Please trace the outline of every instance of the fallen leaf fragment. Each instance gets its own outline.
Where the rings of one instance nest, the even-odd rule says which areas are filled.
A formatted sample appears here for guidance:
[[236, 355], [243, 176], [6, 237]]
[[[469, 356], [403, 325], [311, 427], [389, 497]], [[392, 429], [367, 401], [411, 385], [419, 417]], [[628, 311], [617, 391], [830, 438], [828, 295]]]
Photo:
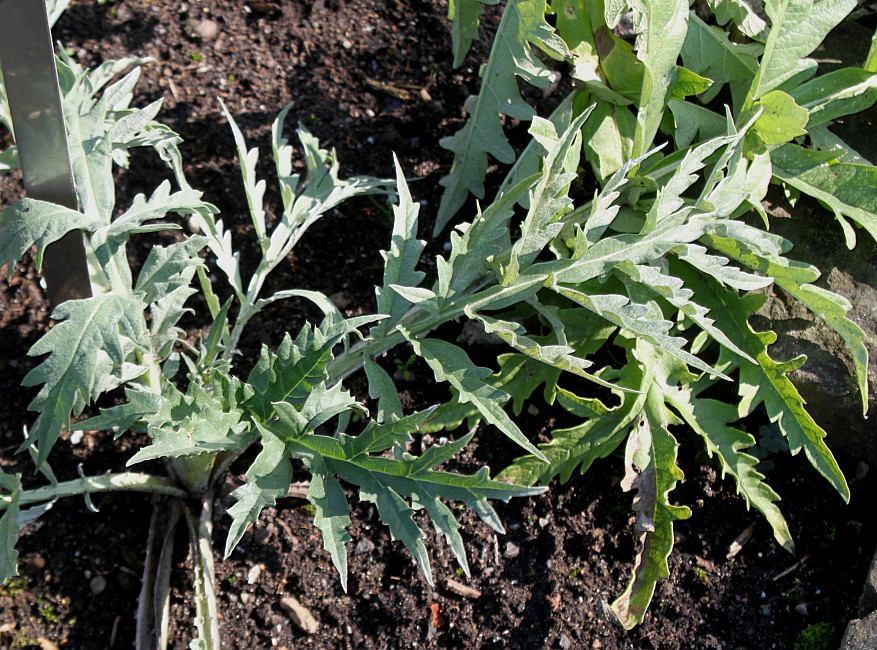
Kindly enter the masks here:
[[756, 522], [753, 522], [733, 541], [729, 548], [727, 559], [729, 559], [735, 556], [741, 551], [743, 547], [752, 537], [756, 526]]
[[291, 621], [303, 631], [309, 634], [313, 634], [318, 631], [319, 625], [317, 621], [308, 608], [305, 606], [293, 596], [287, 596], [281, 599], [281, 604], [289, 615]]
[[482, 593], [481, 591], [472, 587], [463, 584], [452, 579], [447, 579], [446, 584], [447, 589], [452, 592], [464, 597], [473, 599], [477, 599], [481, 597]]
[[432, 615], [431, 620], [431, 624], [436, 628], [440, 628], [445, 625], [446, 621], [445, 616], [441, 612], [441, 607], [439, 603], [432, 603], [429, 608]]

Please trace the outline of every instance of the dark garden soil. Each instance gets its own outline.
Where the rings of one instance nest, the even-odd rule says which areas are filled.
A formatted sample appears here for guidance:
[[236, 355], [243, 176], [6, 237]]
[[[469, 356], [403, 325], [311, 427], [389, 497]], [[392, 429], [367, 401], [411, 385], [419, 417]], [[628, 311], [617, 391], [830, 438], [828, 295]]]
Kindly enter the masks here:
[[[856, 458], [839, 458], [852, 484], [852, 503], [847, 507], [801, 458], [782, 459], [770, 474], [798, 545], [795, 556], [777, 547], [766, 524], [736, 495], [734, 485], [685, 451], [680, 461], [687, 477], [673, 498], [692, 507], [693, 518], [679, 524], [669, 579], [660, 582], [645, 623], [627, 633], [606, 617], [605, 608], [625, 587], [635, 553], [629, 496], [619, 491], [622, 463], [615, 457], [596, 464], [589, 473], [536, 498], [497, 504], [508, 534], [498, 536], [468, 513], [461, 513], [473, 576], [460, 576], [446, 546], [431, 533], [428, 539], [437, 583], [430, 587], [400, 543], [392, 542], [370, 504], [354, 504], [349, 591], [344, 593], [303, 500], [292, 497], [267, 510], [228, 560], [217, 564], [224, 648], [793, 648], [805, 627], [823, 623], [832, 628], [829, 646], [837, 643], [848, 619], [856, 617], [861, 585], [877, 539], [873, 514], [875, 479]], [[229, 106], [251, 144], [261, 146], [267, 162], [270, 123], [281, 107], [292, 101], [290, 128], [298, 121], [338, 152], [344, 174], [393, 175], [391, 152], [396, 153], [408, 175], [422, 177], [411, 189], [422, 204], [422, 237], [428, 238], [440, 195], [438, 183], [452, 159], [437, 143], [462, 125], [464, 97], [477, 90], [477, 68], [485, 52], [477, 47], [460, 69], [452, 70], [445, 2], [424, 0], [200, 0], [74, 1], [53, 34], [84, 66], [130, 55], [154, 57], [144, 68], [136, 103], [165, 99], [161, 119], [185, 138], [186, 171], [191, 183], [216, 204], [242, 247], [245, 269], [255, 258], [231, 134], [219, 111], [219, 97]], [[91, 514], [79, 499], [67, 499], [26, 530], [20, 543], [20, 575], [0, 590], [0, 648], [25, 647], [95, 649], [131, 647], [144, 550], [152, 509], [148, 496], [118, 495], [95, 500], [100, 512]], [[371, 312], [391, 225], [383, 201], [350, 201], [314, 227], [267, 288], [298, 287], [324, 291], [349, 314]], [[25, 408], [36, 391], [18, 387], [35, 361], [24, 354], [51, 323], [32, 263], [20, 267], [0, 295], [0, 465], [6, 471], [30, 467], [14, 453], [32, 416]], [[95, 431], [73, 446], [65, 433], [51, 458], [60, 479], [76, 478], [78, 465], [87, 473], [122, 470], [137, 441]], [[295, 332], [313, 312], [301, 301], [274, 304], [252, 327], [242, 346], [244, 365], [261, 344], [276, 345], [285, 331]], [[184, 538], [173, 578], [174, 648], [186, 648], [193, 634]], [[484, 428], [455, 468], [468, 471], [483, 463], [499, 471], [515, 455], [503, 438]], [[138, 192], [150, 192], [167, 171], [148, 154], [134, 156], [132, 173], [120, 173], [120, 206]], [[290, 623], [280, 600], [292, 594], [319, 620], [319, 631], [309, 635]], [[426, 369], [415, 366], [413, 380], [400, 382], [410, 406], [435, 400]], [[545, 404], [535, 404], [521, 426], [536, 441], [556, 424]], [[218, 556], [229, 524], [227, 491], [215, 499]], [[0, 180], [3, 206], [21, 197], [20, 176]], [[754, 522], [751, 540], [729, 559], [729, 545]], [[447, 585], [449, 579], [474, 587], [481, 596], [461, 595]], [[558, 96], [530, 96], [548, 109]], [[363, 380], [353, 377], [350, 389], [363, 393]], [[429, 259], [441, 250], [441, 242], [430, 242]], [[498, 13], [491, 11], [484, 26], [495, 25]], [[269, 192], [266, 203], [277, 206], [277, 195]], [[239, 479], [246, 465], [231, 468]]]

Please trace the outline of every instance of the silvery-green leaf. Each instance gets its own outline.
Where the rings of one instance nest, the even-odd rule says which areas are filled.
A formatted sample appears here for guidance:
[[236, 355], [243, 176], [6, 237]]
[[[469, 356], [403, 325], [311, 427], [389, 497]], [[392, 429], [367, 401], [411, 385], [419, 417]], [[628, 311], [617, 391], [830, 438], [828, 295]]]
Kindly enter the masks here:
[[396, 168], [396, 183], [399, 196], [399, 204], [393, 207], [394, 221], [390, 249], [381, 253], [385, 261], [382, 287], [376, 289], [378, 313], [390, 316], [375, 328], [373, 336], [377, 337], [386, 336], [408, 307], [410, 303], [392, 287], [400, 286], [416, 288], [426, 275], [421, 271], [417, 271], [416, 266], [426, 243], [416, 238], [417, 232], [419, 205], [413, 201], [398, 160], [394, 154], [394, 161]]
[[[642, 621], [658, 580], [669, 576], [667, 559], [674, 545], [673, 521], [686, 519], [692, 515], [689, 507], [670, 504], [669, 494], [684, 476], [676, 463], [678, 444], [667, 427], [680, 421], [667, 408], [653, 384], [643, 410], [628, 441], [627, 473], [622, 485], [625, 491], [635, 490], [635, 494], [632, 508], [636, 516], [635, 530], [640, 546], [627, 590], [610, 605], [624, 629], [630, 629]], [[654, 364], [660, 362], [658, 357], [643, 362]]]
[[817, 199], [841, 218], [848, 218], [864, 228], [877, 241], [877, 168], [866, 165], [857, 165], [831, 161], [831, 153], [810, 151], [794, 144], [787, 144], [771, 152], [771, 158], [774, 168], [774, 175], [789, 185]]
[[367, 358], [364, 363], [364, 367], [369, 383], [369, 396], [378, 401], [378, 410], [375, 418], [379, 423], [383, 423], [393, 416], [401, 418], [403, 414], [401, 402], [396, 388], [389, 374], [373, 361]]
[[208, 241], [203, 237], [193, 236], [184, 241], [166, 246], [152, 246], [138, 276], [134, 289], [145, 293], [144, 300], [148, 303], [154, 302], [169, 293], [189, 284], [197, 267], [204, 263], [197, 255]]
[[868, 411], [868, 350], [865, 344], [867, 339], [865, 332], [846, 316], [852, 306], [846, 299], [835, 293], [812, 284], [820, 275], [815, 267], [779, 257], [765, 256], [752, 251], [743, 251], [735, 247], [731, 241], [712, 237], [708, 239], [713, 246], [729, 255], [734, 255], [739, 262], [762, 273], [821, 318], [844, 339], [851, 354], [857, 377], [863, 408], [863, 415]]
[[277, 499], [285, 497], [292, 479], [292, 466], [285, 452], [285, 445], [281, 440], [266, 430], [260, 428], [260, 440], [261, 450], [247, 471], [246, 482], [232, 493], [237, 502], [227, 511], [233, 519], [225, 545], [224, 557], [228, 557], [242, 537], [248, 526], [256, 521], [263, 508], [274, 504]]
[[695, 292], [685, 286], [683, 281], [671, 273], [666, 273], [654, 266], [622, 263], [615, 267], [662, 297], [679, 310], [679, 314], [689, 319], [722, 345], [727, 347], [736, 353], [750, 361], [755, 362], [746, 352], [737, 347], [717, 325], [715, 320], [707, 315], [709, 310], [695, 302]]
[[[539, 173], [542, 167], [542, 161], [547, 151], [539, 142], [537, 138], [532, 138], [520, 154], [512, 167], [508, 172], [495, 196], [499, 197], [508, 192], [522, 181]], [[573, 117], [573, 102], [578, 93], [574, 92], [565, 98], [555, 109], [547, 119], [555, 126], [556, 132], [562, 133], [566, 131]], [[529, 208], [529, 196], [524, 196], [519, 200], [522, 207]]]
[[728, 258], [708, 253], [706, 248], [697, 244], [683, 244], [673, 250], [680, 259], [690, 264], [700, 272], [708, 274], [726, 286], [745, 291], [754, 291], [770, 285], [774, 281], [769, 277], [761, 276], [746, 272], [735, 266], [729, 264]]
[[295, 340], [287, 334], [276, 352], [271, 352], [264, 346], [259, 359], [249, 375], [247, 383], [253, 393], [245, 403], [246, 409], [264, 421], [272, 417], [277, 402], [286, 401], [300, 408], [306, 401], [311, 390], [326, 379], [326, 366], [332, 357], [332, 348], [343, 338], [354, 332], [362, 322], [353, 319], [337, 323], [325, 321], [321, 327], [314, 327], [306, 323]]
[[24, 198], [4, 210], [0, 214], [0, 267], [8, 265], [7, 276], [11, 277], [15, 265], [33, 245], [37, 247], [35, 261], [38, 269], [41, 268], [44, 253], [47, 246], [60, 239], [70, 231], [79, 230], [91, 231], [101, 224], [78, 211], [47, 202]]
[[491, 261], [493, 257], [512, 246], [508, 224], [514, 213], [515, 206], [528, 191], [532, 185], [538, 181], [540, 175], [535, 175], [521, 181], [486, 208], [483, 212], [479, 211], [475, 219], [471, 223], [459, 225], [450, 235], [451, 252], [447, 259], [440, 257], [436, 259], [438, 279], [434, 288], [437, 295], [445, 299], [451, 299], [463, 295], [472, 288], [473, 284], [483, 281], [484, 277], [492, 275]]
[[[686, 39], [689, 10], [686, 0], [626, 0], [633, 12], [633, 26], [637, 36], [635, 47], [638, 58], [643, 62], [645, 70], [637, 115], [637, 126], [632, 157], [638, 157], [650, 149], [662, 118], [669, 95], [678, 73], [677, 61]], [[618, 16], [620, 2], [607, 4], [606, 13], [609, 27], [615, 27], [618, 19], [610, 19], [610, 11]]]
[[0, 470], [0, 487], [9, 494], [3, 496], [9, 499], [2, 502], [2, 516], [0, 516], [0, 584], [4, 583], [8, 577], [18, 575], [17, 564], [18, 552], [15, 547], [17, 542], [21, 525], [19, 521], [20, 510], [19, 501], [22, 489], [19, 475], [6, 473]]
[[730, 87], [735, 111], [743, 104], [746, 90], [758, 70], [758, 58], [764, 49], [760, 43], [744, 44], [731, 42], [726, 31], [713, 26], [709, 26], [692, 13], [689, 18], [688, 30], [681, 53], [685, 67], [714, 81], [713, 85], [703, 94], [702, 101], [709, 104], [727, 83]]
[[556, 284], [551, 287], [556, 292], [604, 318], [608, 321], [628, 331], [694, 367], [728, 380], [725, 375], [683, 348], [689, 342], [684, 338], [670, 334], [672, 323], [662, 319], [657, 319], [648, 306], [640, 303], [632, 302], [630, 298], [615, 294], [590, 294], [565, 286]]
[[62, 427], [67, 427], [72, 416], [79, 415], [84, 407], [102, 394], [144, 373], [147, 369], [131, 361], [130, 356], [142, 344], [146, 329], [143, 313], [145, 305], [136, 297], [116, 294], [104, 294], [87, 299], [67, 301], [56, 308], [52, 315], [58, 323], [28, 351], [31, 356], [50, 355], [26, 375], [22, 383], [26, 386], [43, 385], [28, 409], [41, 411], [27, 439], [40, 443], [39, 465], [44, 462]]
[[126, 431], [136, 422], [154, 414], [160, 410], [162, 403], [161, 395], [155, 392], [133, 388], [129, 388], [125, 390], [126, 403], [102, 409], [99, 415], [83, 420], [71, 425], [71, 430], [76, 431], [101, 430], [109, 430], [115, 427], [119, 427], [119, 433]]
[[755, 3], [751, 0], [707, 0], [707, 4], [713, 12], [719, 25], [725, 26], [732, 20], [741, 33], [757, 41], [763, 41], [767, 34], [768, 26], [761, 16], [755, 10]]
[[789, 91], [797, 104], [808, 111], [807, 131], [809, 132], [815, 127], [837, 118], [867, 110], [877, 101], [877, 73], [855, 68], [843, 68], [817, 77]]
[[543, 161], [543, 171], [539, 181], [529, 194], [529, 208], [521, 227], [521, 235], [512, 248], [510, 261], [506, 268], [503, 283], [510, 284], [516, 280], [519, 273], [530, 265], [548, 243], [558, 235], [564, 224], [559, 219], [571, 209], [572, 202], [567, 196], [570, 184], [577, 176], [581, 136], [579, 130], [591, 111], [587, 109], [573, 120], [563, 133], [558, 134], [553, 123], [535, 116], [530, 131], [534, 138], [548, 152]]
[[[376, 504], [380, 518], [389, 528], [392, 538], [403, 542], [418, 562], [428, 581], [433, 581], [422, 531], [412, 519], [413, 508], [423, 508], [432, 520], [434, 525], [448, 540], [461, 565], [465, 567], [465, 557], [454, 517], [440, 499], [461, 502], [474, 511], [486, 522], [499, 531], [503, 529], [487, 498], [507, 500], [511, 497], [542, 493], [545, 488], [527, 488], [490, 479], [486, 468], [472, 475], [461, 475], [435, 470], [435, 465], [443, 462], [459, 452], [472, 437], [468, 435], [455, 442], [428, 448], [419, 458], [403, 452], [391, 458], [367, 453], [368, 447], [355, 446], [356, 438], [341, 439], [308, 433], [287, 444], [294, 456], [301, 458], [314, 470], [322, 474], [324, 470], [318, 458], [325, 464], [325, 476], [333, 475], [359, 488], [361, 498]], [[340, 559], [343, 552], [338, 543], [343, 536], [339, 525], [344, 523], [339, 494], [334, 506], [335, 520], [332, 544]], [[273, 430], [276, 425], [270, 422], [267, 427]]]
[[815, 61], [805, 58], [821, 44], [827, 35], [856, 5], [856, 0], [765, 0], [765, 10], [771, 24], [760, 65], [748, 93], [749, 100], [758, 100], [771, 91], [797, 85], [814, 74], [817, 66]]
[[503, 410], [503, 404], [509, 399], [509, 395], [484, 382], [484, 378], [491, 373], [489, 369], [475, 366], [462, 349], [450, 343], [436, 339], [425, 339], [419, 340], [406, 336], [417, 354], [423, 358], [434, 372], [437, 381], [447, 381], [459, 393], [460, 401], [473, 403], [486, 420], [495, 426], [513, 441], [537, 457], [544, 458], [540, 452], [531, 444], [517, 426]]
[[259, 151], [257, 147], [248, 150], [243, 135], [233, 117], [220, 98], [220, 105], [232, 131], [234, 138], [251, 219], [254, 225], [257, 237], [263, 253], [267, 248], [267, 233], [263, 203], [266, 182], [256, 178], [256, 165], [258, 161]]
[[453, 55], [453, 67], [459, 67], [462, 63], [471, 46], [472, 41], [478, 38], [479, 19], [483, 11], [482, 4], [495, 5], [500, 0], [448, 0], [448, 18], [451, 22], [451, 32]]
[[347, 592], [347, 556], [345, 546], [352, 539], [346, 529], [352, 524], [349, 514], [349, 508], [346, 496], [338, 481], [330, 474], [321, 456], [315, 454], [306, 461], [311, 471], [311, 478], [307, 494], [308, 501], [315, 507], [314, 523], [321, 532], [324, 547], [331, 557], [334, 565], [339, 574], [343, 589]]
[[445, 187], [433, 233], [438, 234], [463, 204], [470, 193], [479, 198], [484, 196], [483, 180], [487, 170], [488, 154], [507, 165], [515, 161], [515, 154], [502, 130], [501, 115], [523, 120], [530, 120], [535, 112], [521, 97], [517, 77], [536, 87], [545, 88], [551, 83], [552, 73], [538, 58], [531, 49], [531, 44], [555, 59], [562, 59], [567, 53], [567, 47], [545, 20], [548, 5], [545, 0], [512, 0], [505, 7], [488, 62], [481, 73], [482, 85], [479, 95], [470, 97], [464, 104], [470, 117], [465, 126], [453, 136], [443, 139], [440, 144], [454, 153], [454, 160], [449, 174], [439, 182]]
[[229, 404], [220, 396], [209, 394], [196, 383], [192, 381], [185, 395], [168, 383], [164, 386], [161, 408], [158, 412], [147, 417], [149, 435], [153, 443], [141, 449], [127, 462], [128, 466], [151, 459], [190, 457], [212, 452], [242, 450], [252, 437], [248, 434], [249, 423], [243, 419], [243, 412], [234, 404]]
[[756, 468], [758, 460], [744, 451], [755, 444], [755, 439], [749, 434], [730, 426], [740, 418], [735, 405], [713, 399], [703, 398], [698, 395], [709, 383], [698, 384], [679, 380], [686, 370], [673, 362], [666, 360], [657, 366], [656, 383], [660, 389], [665, 403], [676, 413], [702, 438], [710, 456], [716, 456], [720, 461], [723, 474], [727, 473], [734, 477], [738, 491], [746, 500], [748, 506], [752, 506], [761, 512], [770, 524], [777, 542], [788, 551], [794, 552], [794, 546], [786, 521], [776, 504], [780, 497], [765, 483], [765, 478]]
[[[760, 293], [740, 297], [737, 293], [715, 286], [712, 292], [701, 291], [698, 295], [702, 303], [714, 311], [722, 311], [726, 317], [736, 323], [736, 327], [726, 327], [726, 331], [739, 347], [747, 351], [758, 362], [753, 364], [741, 358], [733, 360], [739, 364], [739, 414], [743, 418], [763, 403], [771, 422], [776, 422], [789, 443], [792, 455], [804, 450], [809, 461], [819, 473], [823, 475], [845, 500], [849, 500], [849, 488], [837, 463], [824, 441], [825, 433], [805, 410], [803, 401], [787, 375], [801, 366], [805, 359], [801, 357], [785, 362], [776, 362], [768, 355], [768, 346], [776, 340], [776, 334], [771, 331], [755, 332], [748, 323], [749, 316], [759, 309], [767, 298]], [[719, 355], [732, 355], [725, 348]], [[679, 274], [686, 273], [681, 268]]]

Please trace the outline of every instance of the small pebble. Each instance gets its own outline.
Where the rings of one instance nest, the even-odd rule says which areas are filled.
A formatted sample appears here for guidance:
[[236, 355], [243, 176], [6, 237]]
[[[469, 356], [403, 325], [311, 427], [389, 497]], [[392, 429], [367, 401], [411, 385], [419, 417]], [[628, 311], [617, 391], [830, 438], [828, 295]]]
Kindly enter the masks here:
[[353, 48], [353, 44], [350, 40], [346, 39], [345, 38], [342, 42], [342, 47], [345, 49], [349, 50]]
[[356, 555], [362, 554], [369, 553], [374, 550], [375, 546], [373, 542], [365, 537], [361, 537], [356, 546], [354, 551]]
[[99, 575], [91, 579], [89, 585], [91, 590], [94, 595], [98, 595], [103, 592], [106, 588], [107, 584], [107, 580], [103, 576]]
[[245, 604], [249, 603], [252, 597], [250, 593], [246, 592], [241, 592], [240, 597], [241, 602]]
[[809, 606], [807, 602], [803, 602], [796, 605], [795, 611], [803, 616], [809, 616]]
[[84, 431], [73, 431], [70, 436], [70, 444], [76, 445], [80, 443], [83, 439], [84, 435]]
[[264, 567], [263, 565], [259, 564], [254, 566], [248, 571], [247, 580], [248, 584], [255, 584], [258, 580]]
[[205, 40], [212, 40], [218, 36], [220, 29], [220, 25], [215, 21], [209, 19], [205, 19], [200, 21], [195, 28], [195, 32], [197, 36]]
[[506, 544], [505, 552], [504, 553], [505, 557], [512, 558], [517, 557], [520, 553], [520, 545], [515, 542], [510, 540]]
[[538, 519], [538, 523], [541, 528], [543, 528], [548, 525], [549, 521], [547, 518], [542, 517]]
[[567, 650], [572, 647], [572, 643], [569, 637], [563, 632], [559, 640], [559, 645], [563, 650]]

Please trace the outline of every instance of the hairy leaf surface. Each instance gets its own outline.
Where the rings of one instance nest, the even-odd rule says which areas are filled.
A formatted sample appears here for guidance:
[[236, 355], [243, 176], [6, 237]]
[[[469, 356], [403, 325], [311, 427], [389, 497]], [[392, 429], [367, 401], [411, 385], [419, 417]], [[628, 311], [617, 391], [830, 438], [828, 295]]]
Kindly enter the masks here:
[[143, 315], [144, 305], [137, 297], [114, 294], [104, 294], [87, 299], [67, 301], [55, 309], [52, 317], [59, 322], [30, 349], [29, 356], [50, 355], [26, 375], [22, 383], [26, 386], [44, 385], [27, 408], [41, 412], [32, 428], [26, 444], [32, 441], [39, 442], [39, 465], [44, 462], [62, 427], [68, 426], [71, 417], [79, 415], [84, 407], [103, 393], [137, 377], [147, 370], [131, 359], [132, 353], [142, 346], [146, 328]]

